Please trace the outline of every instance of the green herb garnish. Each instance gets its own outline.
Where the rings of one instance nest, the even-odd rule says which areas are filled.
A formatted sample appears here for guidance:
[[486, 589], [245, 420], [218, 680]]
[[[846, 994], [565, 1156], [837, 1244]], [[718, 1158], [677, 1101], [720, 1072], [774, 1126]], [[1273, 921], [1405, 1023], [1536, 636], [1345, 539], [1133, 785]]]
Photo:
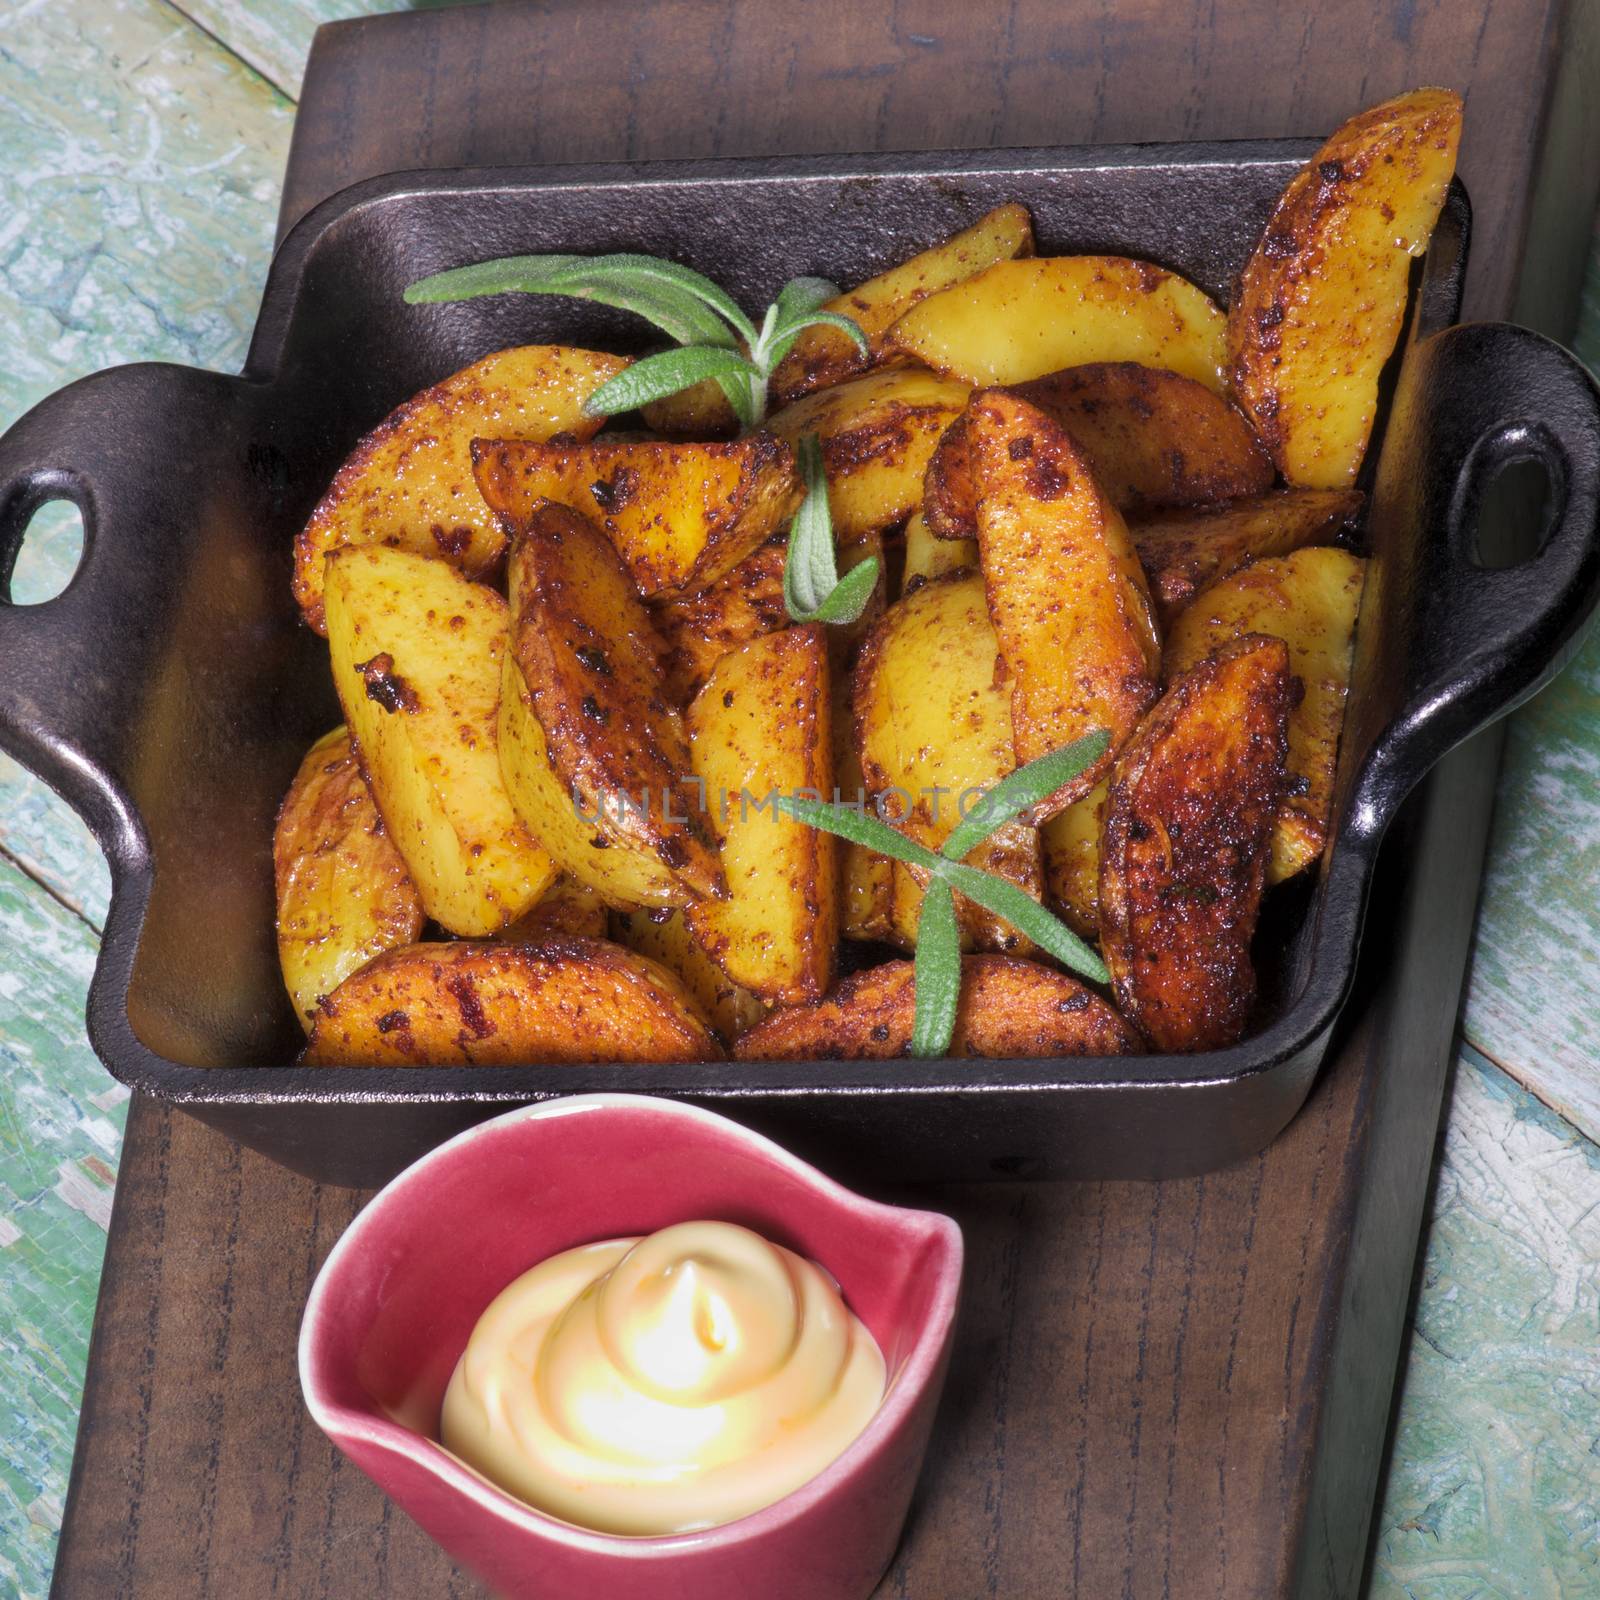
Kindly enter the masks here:
[[776, 797], [779, 811], [930, 874], [919, 918], [915, 955], [915, 1016], [911, 1049], [919, 1058], [947, 1054], [955, 1025], [961, 980], [959, 933], [951, 891], [957, 891], [1012, 925], [1069, 969], [1100, 984], [1109, 981], [1107, 969], [1094, 951], [1050, 912], [1010, 881], [962, 862], [963, 857], [1005, 823], [1027, 811], [1093, 765], [1107, 750], [1111, 735], [1101, 728], [1014, 771], [982, 796], [936, 853], [915, 842], [879, 818], [853, 806], [790, 796]]
[[[770, 375], [805, 328], [822, 323], [842, 330], [866, 353], [867, 337], [852, 319], [820, 308], [841, 291], [829, 280], [804, 275], [788, 281], [757, 327], [726, 292], [700, 273], [659, 258], [628, 253], [596, 257], [552, 254], [500, 258], [438, 273], [411, 284], [403, 294], [407, 304], [451, 302], [509, 292], [556, 295], [588, 300], [637, 313], [675, 340], [679, 347], [642, 358], [598, 387], [584, 401], [589, 414], [608, 416], [642, 407], [710, 379], [716, 381], [747, 431], [765, 420]], [[808, 493], [792, 524], [784, 577], [784, 599], [790, 617], [799, 622], [850, 623], [860, 617], [877, 582], [879, 562], [871, 557], [840, 580], [821, 455], [813, 436], [801, 441], [796, 455]]]
[[821, 450], [815, 435], [805, 435], [795, 453], [807, 494], [791, 524], [783, 580], [784, 601], [789, 616], [796, 622], [852, 623], [860, 617], [877, 583], [880, 564], [877, 557], [869, 557], [839, 578], [834, 537]]
[[766, 417], [769, 376], [806, 327], [821, 323], [838, 328], [867, 353], [867, 338], [853, 319], [820, 308], [841, 291], [827, 280], [802, 275], [787, 282], [757, 327], [730, 296], [704, 275], [661, 258], [627, 253], [593, 257], [556, 254], [500, 258], [438, 273], [411, 284], [403, 293], [407, 304], [440, 303], [510, 292], [555, 295], [589, 300], [639, 314], [682, 347], [644, 358], [598, 388], [584, 401], [590, 415], [613, 415], [670, 395], [709, 378], [716, 380], [745, 429], [757, 427]]

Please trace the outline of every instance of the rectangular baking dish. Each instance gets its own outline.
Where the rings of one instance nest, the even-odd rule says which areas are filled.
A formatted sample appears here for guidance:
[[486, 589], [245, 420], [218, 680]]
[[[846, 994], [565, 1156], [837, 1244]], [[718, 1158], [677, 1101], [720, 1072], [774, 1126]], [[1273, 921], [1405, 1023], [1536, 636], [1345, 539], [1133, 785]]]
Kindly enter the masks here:
[[[1569, 657], [1600, 594], [1600, 409], [1593, 384], [1571, 356], [1537, 335], [1505, 325], [1455, 326], [1470, 218], [1457, 184], [1416, 280], [1406, 343], [1391, 371], [1364, 539], [1370, 566], [1336, 797], [1336, 841], [1317, 876], [1274, 897], [1258, 938], [1264, 1021], [1241, 1045], [1203, 1055], [1081, 1060], [324, 1070], [294, 1066], [300, 1038], [275, 961], [270, 843], [275, 810], [305, 748], [339, 719], [322, 642], [303, 627], [289, 594], [290, 542], [343, 456], [395, 403], [484, 353], [514, 343], [556, 340], [627, 351], [646, 347], [638, 322], [602, 308], [522, 295], [407, 311], [399, 295], [409, 280], [470, 259], [541, 250], [655, 252], [700, 268], [754, 307], [799, 271], [855, 282], [1013, 198], [1031, 207], [1042, 252], [1108, 252], [1145, 257], [1182, 272], [1223, 302], [1281, 187], [1314, 146], [1299, 141], [466, 171], [383, 177], [334, 196], [297, 225], [274, 260], [249, 358], [237, 377], [154, 363], [105, 371], [49, 397], [0, 440], [0, 593], [32, 511], [51, 497], [76, 502], [87, 529], [81, 568], [59, 598], [34, 608], [0, 604], [0, 742], [80, 810], [109, 855], [114, 894], [87, 1008], [91, 1042], [114, 1075], [316, 1179], [374, 1185], [456, 1130], [508, 1106], [563, 1093], [623, 1090], [690, 1098], [736, 1116], [837, 1169], [907, 1180], [1008, 1176], [1153, 1177], [1203, 1171], [1263, 1147], [1304, 1102], [1351, 983], [1377, 844], [1404, 795], [1444, 751], [1533, 692]], [[1512, 461], [1535, 461], [1547, 478], [1548, 531], [1536, 555], [1503, 571], [1478, 565], [1472, 540], [1484, 487]]]

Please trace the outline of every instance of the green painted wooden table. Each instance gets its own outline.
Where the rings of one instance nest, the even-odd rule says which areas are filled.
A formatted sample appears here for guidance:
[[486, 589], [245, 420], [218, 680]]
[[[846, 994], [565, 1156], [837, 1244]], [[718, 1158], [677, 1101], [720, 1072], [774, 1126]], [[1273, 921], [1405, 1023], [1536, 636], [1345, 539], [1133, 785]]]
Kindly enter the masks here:
[[[1423, 1600], [1595, 1595], [1600, 1582], [1600, 1148], [1600, 1074], [1590, 1032], [1600, 1008], [1600, 639], [1512, 729], [1449, 1114], [1443, 1131], [1422, 1278], [1369, 1595]], [[394, 5], [382, 0], [0, 0], [0, 421], [0, 428], [61, 383], [113, 362], [163, 358], [228, 370], [239, 363], [264, 277], [302, 62], [317, 23]], [[95, 1063], [83, 1035], [83, 1001], [108, 893], [104, 864], [89, 835], [42, 785], [0, 756], [0, 1482], [0, 1600], [46, 1594], [64, 1492], [126, 1097]], [[73, 567], [76, 530], [66, 516], [37, 522], [12, 585], [17, 601], [55, 594]], [[1600, 364], [1600, 252], [1592, 266], [1579, 351]]]

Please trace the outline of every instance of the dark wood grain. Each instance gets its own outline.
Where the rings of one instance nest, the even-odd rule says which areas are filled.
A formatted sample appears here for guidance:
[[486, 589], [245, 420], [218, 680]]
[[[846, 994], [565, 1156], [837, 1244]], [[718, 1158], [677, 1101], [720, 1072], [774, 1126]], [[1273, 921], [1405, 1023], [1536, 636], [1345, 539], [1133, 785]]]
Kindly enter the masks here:
[[[1458, 751], [1409, 805], [1384, 857], [1357, 993], [1320, 1084], [1290, 1130], [1261, 1158], [1205, 1178], [1153, 1185], [996, 1185], [918, 1193], [963, 1221], [971, 1261], [958, 1350], [933, 1451], [902, 1552], [882, 1591], [908, 1600], [1341, 1597], [1357, 1594], [1492, 797], [1498, 746], [1492, 735]], [[1472, 289], [1480, 311], [1506, 311], [1528, 217], [1540, 217], [1540, 274], [1522, 307], [1556, 330], [1571, 293], [1574, 192], [1539, 188], [1541, 134], [1565, 144], [1592, 138], [1592, 111], [1564, 90], [1545, 119], [1537, 77], [1556, 60], [1557, 10], [1532, 0], [1465, 5], [1194, 6], [1150, 0], [1110, 9], [813, 3], [805, 8], [670, 0], [650, 7], [519, 5], [341, 24], [323, 30], [312, 58], [285, 193], [286, 219], [356, 176], [427, 164], [1309, 132], [1410, 81], [1451, 81], [1470, 90], [1469, 174], [1480, 219]], [[59, 1600], [114, 1596], [302, 1600], [479, 1595], [480, 1589], [328, 1446], [303, 1413], [294, 1372], [297, 1317], [315, 1270], [364, 1197], [313, 1186], [156, 1104], [136, 1098], [130, 1116], [54, 1591]], [[811, 46], [789, 31], [803, 13]]]

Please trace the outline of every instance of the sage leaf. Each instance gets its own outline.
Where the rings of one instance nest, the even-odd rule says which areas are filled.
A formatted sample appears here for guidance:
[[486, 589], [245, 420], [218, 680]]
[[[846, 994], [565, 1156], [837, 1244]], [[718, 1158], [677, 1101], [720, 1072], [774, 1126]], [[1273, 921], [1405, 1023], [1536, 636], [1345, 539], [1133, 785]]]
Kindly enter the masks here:
[[[751, 361], [736, 351], [698, 346], [683, 346], [640, 359], [596, 388], [584, 401], [584, 410], [591, 415], [610, 415], [637, 408], [652, 401], [666, 397], [703, 380], [729, 378], [746, 381], [756, 373]], [[748, 389], [743, 396], [748, 401]]]
[[948, 837], [939, 852], [952, 861], [959, 861], [1000, 826], [1028, 810], [1078, 776], [1102, 757], [1110, 742], [1109, 730], [1098, 729], [1013, 771], [983, 794]]

